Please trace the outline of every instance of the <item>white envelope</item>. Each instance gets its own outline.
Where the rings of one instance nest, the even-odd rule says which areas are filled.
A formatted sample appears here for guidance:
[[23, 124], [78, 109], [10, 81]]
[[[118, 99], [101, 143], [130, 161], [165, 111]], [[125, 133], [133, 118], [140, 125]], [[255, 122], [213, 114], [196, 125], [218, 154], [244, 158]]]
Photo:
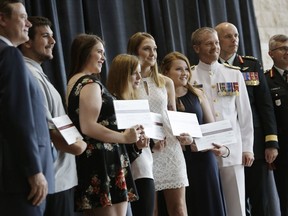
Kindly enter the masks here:
[[182, 133], [187, 133], [191, 135], [189, 136], [196, 137], [202, 137], [202, 133], [200, 127], [197, 117], [195, 113], [191, 113], [172, 111], [167, 111], [167, 113], [172, 131], [174, 136], [178, 136]]
[[114, 100], [113, 102], [114, 106], [118, 129], [127, 129], [140, 124], [144, 126], [152, 126], [152, 118], [151, 120], [149, 105], [148, 100]]
[[63, 116], [56, 117], [52, 119], [52, 120], [56, 127], [59, 131], [68, 144], [73, 144], [76, 142], [76, 138], [80, 138], [83, 139], [82, 135], [80, 133], [76, 127], [73, 124], [71, 120], [67, 115], [63, 115]]
[[214, 146], [211, 144], [213, 143], [221, 145], [228, 145], [235, 144], [237, 141], [236, 137], [231, 124], [230, 120], [221, 120], [223, 121], [219, 121], [200, 125], [203, 137], [199, 138], [195, 138], [195, 141], [198, 151], [200, 151], [213, 148]]

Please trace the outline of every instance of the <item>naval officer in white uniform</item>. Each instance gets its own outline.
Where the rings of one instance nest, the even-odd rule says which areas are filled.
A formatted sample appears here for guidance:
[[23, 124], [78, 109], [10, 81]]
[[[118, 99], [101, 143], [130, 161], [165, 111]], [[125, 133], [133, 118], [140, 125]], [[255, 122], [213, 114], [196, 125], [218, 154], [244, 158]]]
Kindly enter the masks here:
[[221, 180], [227, 209], [227, 216], [245, 216], [245, 194], [244, 171], [244, 166], [251, 166], [254, 160], [253, 147], [253, 128], [252, 115], [248, 96], [243, 76], [239, 70], [228, 65], [218, 63], [220, 48], [217, 32], [212, 28], [204, 27], [194, 31], [191, 38], [194, 51], [198, 54], [199, 60], [199, 64], [192, 69], [192, 85], [202, 88], [207, 96], [213, 112], [216, 121], [229, 119], [231, 123], [237, 139], [237, 143], [229, 145], [230, 153], [219, 158], [219, 164]]

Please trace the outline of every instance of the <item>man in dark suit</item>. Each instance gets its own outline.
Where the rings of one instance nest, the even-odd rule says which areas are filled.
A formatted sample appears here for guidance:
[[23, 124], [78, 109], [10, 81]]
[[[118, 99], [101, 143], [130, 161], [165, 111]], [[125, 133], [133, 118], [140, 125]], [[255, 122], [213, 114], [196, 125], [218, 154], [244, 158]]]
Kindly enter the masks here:
[[288, 216], [288, 86], [287, 82], [288, 64], [288, 36], [279, 34], [271, 37], [269, 41], [269, 54], [272, 59], [274, 63], [273, 67], [265, 72], [265, 76], [269, 87], [273, 102], [276, 119], [277, 123], [278, 131], [279, 144], [280, 148], [279, 154], [275, 162], [275, 166], [274, 175], [277, 188], [279, 196], [280, 202], [281, 216]]
[[251, 167], [245, 167], [245, 186], [246, 200], [249, 200], [251, 207], [251, 212], [247, 211], [247, 215], [260, 216], [264, 216], [267, 212], [266, 207], [264, 204], [267, 199], [268, 187], [264, 191], [268, 168], [276, 158], [278, 154], [278, 148], [277, 129], [272, 102], [267, 83], [265, 79], [262, 67], [258, 60], [253, 57], [241, 56], [236, 53], [238, 48], [239, 36], [237, 28], [231, 23], [224, 22], [219, 24], [215, 28], [218, 34], [221, 51], [219, 60], [223, 63], [227, 63], [234, 66], [238, 66], [243, 75], [246, 84], [253, 116], [254, 138], [254, 142], [253, 149], [255, 157], [255, 161]]
[[43, 214], [45, 203], [44, 201], [47, 193], [54, 189], [53, 166], [49, 133], [43, 103], [43, 95], [36, 82], [26, 67], [22, 56], [16, 46], [28, 40], [28, 30], [32, 25], [27, 19], [27, 14], [23, 3], [19, 0], [0, 0], [0, 106], [0, 210], [0, 214], [4, 216], [10, 215], [25, 216], [39, 216]]

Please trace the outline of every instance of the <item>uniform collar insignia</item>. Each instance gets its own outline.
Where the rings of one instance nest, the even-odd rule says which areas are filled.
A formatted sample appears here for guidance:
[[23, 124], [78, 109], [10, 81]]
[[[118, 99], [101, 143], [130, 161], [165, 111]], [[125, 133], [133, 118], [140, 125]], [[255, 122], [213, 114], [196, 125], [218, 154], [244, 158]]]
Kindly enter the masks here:
[[244, 67], [240, 70], [245, 71], [250, 68], [248, 67]]
[[274, 73], [275, 73], [272, 67], [269, 71], [270, 78], [273, 78], [274, 77]]

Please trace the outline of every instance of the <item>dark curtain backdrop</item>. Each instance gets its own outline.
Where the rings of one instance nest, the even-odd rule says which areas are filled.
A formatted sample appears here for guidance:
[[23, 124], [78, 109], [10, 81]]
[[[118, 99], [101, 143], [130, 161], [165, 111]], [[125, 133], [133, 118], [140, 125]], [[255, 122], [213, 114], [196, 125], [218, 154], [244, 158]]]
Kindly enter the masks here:
[[253, 0], [24, 0], [28, 15], [35, 15], [48, 17], [52, 21], [53, 25], [54, 36], [57, 42], [54, 51], [54, 59], [43, 64], [44, 70], [63, 97], [65, 96], [67, 77], [69, 73], [70, 46], [73, 39], [78, 33], [91, 33], [96, 34], [104, 40], [107, 60], [102, 70], [101, 74], [103, 82], [105, 83], [109, 65], [113, 58], [118, 54], [126, 52], [127, 41], [131, 35], [138, 31], [144, 31], [148, 32], [154, 36], [158, 47], [158, 60], [160, 61], [168, 52], [175, 51], [179, 51], [186, 55], [190, 60], [192, 64], [196, 64], [198, 60], [191, 48], [190, 39], [192, 32], [198, 28], [206, 26], [213, 27], [219, 23], [225, 21], [231, 22], [237, 26], [240, 36], [240, 41], [239, 54], [252, 55], [261, 59], [260, 45], [253, 4]]

